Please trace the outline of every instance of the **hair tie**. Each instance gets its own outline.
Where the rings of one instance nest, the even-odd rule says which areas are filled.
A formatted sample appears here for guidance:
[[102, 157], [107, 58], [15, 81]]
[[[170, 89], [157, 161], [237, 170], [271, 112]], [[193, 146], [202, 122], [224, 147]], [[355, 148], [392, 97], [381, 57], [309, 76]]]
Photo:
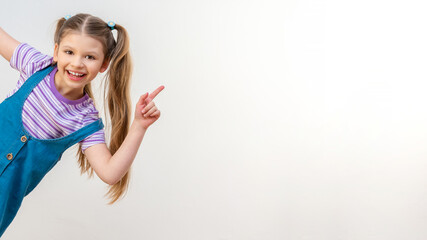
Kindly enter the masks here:
[[108, 25], [111, 29], [112, 30], [114, 30], [115, 24], [116, 26], [115, 22], [111, 21], [110, 21], [107, 23]]
[[67, 15], [64, 17], [66, 21], [67, 20], [72, 17], [70, 16], [72, 15]]

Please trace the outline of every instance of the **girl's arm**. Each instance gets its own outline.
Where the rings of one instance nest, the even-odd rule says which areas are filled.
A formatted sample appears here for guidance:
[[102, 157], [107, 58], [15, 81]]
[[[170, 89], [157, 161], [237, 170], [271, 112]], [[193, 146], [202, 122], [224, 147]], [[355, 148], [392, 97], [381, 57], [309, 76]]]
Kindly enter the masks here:
[[119, 181], [126, 174], [133, 162], [146, 131], [147, 130], [138, 126], [133, 122], [124, 141], [114, 155], [112, 156], [106, 144], [96, 144], [90, 147], [85, 150], [85, 155], [95, 172], [101, 180], [110, 185], [113, 185]]
[[9, 62], [16, 48], [20, 43], [9, 35], [0, 27], [0, 55], [1, 55]]
[[160, 116], [160, 112], [152, 101], [158, 93], [164, 89], [164, 86], [161, 86], [149, 95], [147, 93], [141, 96], [137, 104], [136, 105], [135, 116], [127, 135], [118, 150], [117, 150], [113, 156], [105, 144], [96, 144], [86, 149], [84, 153], [90, 164], [99, 178], [108, 184], [113, 185], [121, 180], [121, 179], [128, 171], [133, 162], [145, 134], [149, 126], [157, 120]]

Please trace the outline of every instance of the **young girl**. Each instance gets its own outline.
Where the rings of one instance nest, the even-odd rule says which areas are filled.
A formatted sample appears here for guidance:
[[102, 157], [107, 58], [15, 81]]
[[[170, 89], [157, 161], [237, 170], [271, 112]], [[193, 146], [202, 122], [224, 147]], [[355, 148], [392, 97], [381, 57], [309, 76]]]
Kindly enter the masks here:
[[[26, 43], [19, 43], [0, 28], [0, 54], [9, 61], [11, 66], [20, 72], [20, 78], [16, 87], [0, 105], [0, 237], [14, 218], [25, 196], [29, 194], [61, 157], [64, 151], [79, 142], [78, 159], [82, 174], [87, 171], [90, 177], [94, 171], [106, 183], [111, 185], [107, 194], [111, 198], [110, 205], [118, 200], [126, 192], [129, 181], [129, 170], [148, 127], [160, 117], [160, 112], [152, 101], [165, 87], [161, 86], [151, 93], [142, 95], [137, 103], [133, 120], [130, 125], [131, 110], [129, 89], [132, 67], [129, 51], [129, 42], [126, 30], [121, 26], [112, 22], [106, 23], [99, 18], [86, 14], [78, 14], [72, 17], [68, 16], [58, 21], [54, 39], [55, 43], [53, 57], [42, 54]], [[111, 120], [111, 135], [109, 147], [105, 143], [102, 119], [98, 117], [91, 89], [91, 82], [99, 72], [107, 71], [106, 76], [106, 99]], [[117, 40], [113, 38], [112, 30], [117, 30]]]

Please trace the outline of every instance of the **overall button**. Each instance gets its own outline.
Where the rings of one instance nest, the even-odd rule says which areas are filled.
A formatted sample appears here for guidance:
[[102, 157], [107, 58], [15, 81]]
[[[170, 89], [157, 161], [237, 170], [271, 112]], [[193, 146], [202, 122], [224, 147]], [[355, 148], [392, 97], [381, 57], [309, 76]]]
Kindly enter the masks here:
[[13, 158], [13, 154], [12, 153], [8, 153], [10, 154], [6, 154], [8, 155], [6, 156], [8, 160], [12, 160]]
[[27, 137], [25, 135], [21, 137], [21, 142], [26, 142], [27, 141]]

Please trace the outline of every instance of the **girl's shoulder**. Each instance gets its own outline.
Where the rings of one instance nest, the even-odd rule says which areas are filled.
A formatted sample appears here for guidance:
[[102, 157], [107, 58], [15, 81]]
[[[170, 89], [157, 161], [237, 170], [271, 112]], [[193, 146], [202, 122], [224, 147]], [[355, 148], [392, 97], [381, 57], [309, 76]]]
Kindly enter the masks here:
[[52, 64], [53, 60], [53, 57], [43, 54], [36, 49], [30, 45], [26, 43], [20, 43], [15, 49], [10, 60], [10, 66], [20, 72], [20, 75], [15, 88], [5, 97], [9, 97], [15, 93], [24, 83], [28, 78], [36, 72]]
[[21, 43], [16, 48], [11, 58], [10, 62], [10, 66], [15, 69], [19, 71], [24, 77], [28, 77], [40, 70], [52, 64], [53, 60], [53, 57], [42, 53], [27, 43]]
[[82, 122], [84, 123], [91, 122], [100, 118], [99, 116], [99, 112], [95, 105], [95, 104], [92, 98], [91, 98], [86, 95], [87, 97], [88, 98], [81, 102], [83, 103], [71, 107], [80, 110], [78, 111]]

